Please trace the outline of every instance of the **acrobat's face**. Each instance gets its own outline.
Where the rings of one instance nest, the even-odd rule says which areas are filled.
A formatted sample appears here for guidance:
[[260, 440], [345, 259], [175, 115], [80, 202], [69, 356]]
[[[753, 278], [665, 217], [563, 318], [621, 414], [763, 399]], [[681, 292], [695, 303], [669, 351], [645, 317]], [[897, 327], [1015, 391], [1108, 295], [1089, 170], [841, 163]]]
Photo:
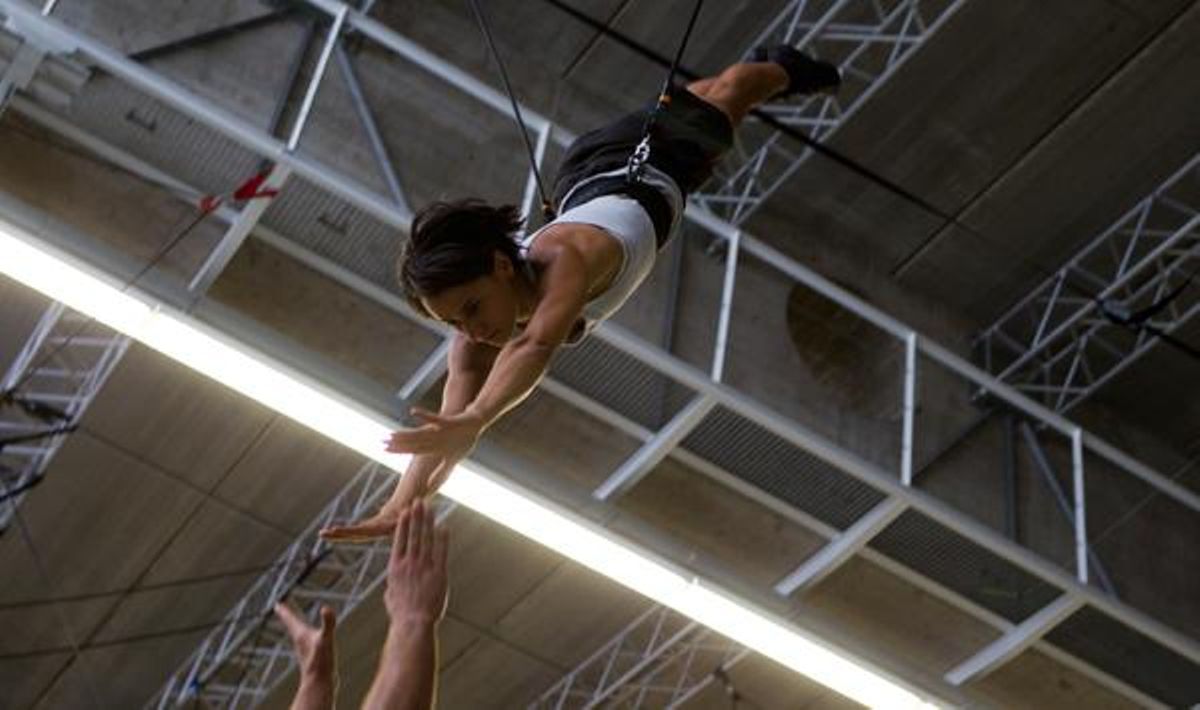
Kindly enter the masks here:
[[435, 318], [451, 326], [474, 342], [502, 347], [514, 336], [519, 310], [519, 300], [516, 270], [510, 259], [497, 251], [492, 273], [450, 288], [435, 295], [421, 298], [424, 308]]

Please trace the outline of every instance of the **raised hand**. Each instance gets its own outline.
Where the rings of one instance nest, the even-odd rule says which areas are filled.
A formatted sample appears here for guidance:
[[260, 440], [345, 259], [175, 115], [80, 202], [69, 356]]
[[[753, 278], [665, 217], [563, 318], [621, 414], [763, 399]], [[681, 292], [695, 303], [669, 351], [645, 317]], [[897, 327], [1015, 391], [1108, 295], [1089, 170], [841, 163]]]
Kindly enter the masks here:
[[431, 455], [450, 463], [449, 468], [471, 452], [483, 430], [483, 421], [473, 414], [463, 413], [448, 415], [438, 414], [415, 407], [412, 414], [425, 423], [421, 426], [394, 432], [387, 444], [387, 451], [395, 453], [407, 453]]
[[445, 532], [436, 530], [434, 514], [423, 501], [417, 501], [403, 512], [396, 530], [388, 566], [387, 587], [384, 597], [386, 609], [393, 623], [437, 623], [445, 612], [448, 590], [446, 567], [448, 544]]
[[323, 606], [321, 610], [321, 624], [319, 628], [310, 625], [294, 609], [282, 602], [278, 602], [273, 609], [291, 640], [300, 668], [300, 685], [292, 706], [292, 710], [321, 710], [332, 708], [337, 685], [336, 672], [336, 655], [334, 641], [336, 626], [336, 617], [331, 607]]

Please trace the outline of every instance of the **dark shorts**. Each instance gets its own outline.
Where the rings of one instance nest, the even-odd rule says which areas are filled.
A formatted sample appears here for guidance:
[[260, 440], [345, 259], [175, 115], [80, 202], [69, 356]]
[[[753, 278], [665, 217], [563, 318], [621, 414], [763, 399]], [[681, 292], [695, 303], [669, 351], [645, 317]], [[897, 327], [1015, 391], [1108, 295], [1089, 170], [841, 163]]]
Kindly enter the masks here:
[[[672, 100], [658, 117], [651, 135], [649, 164], [667, 174], [677, 184], [684, 196], [700, 187], [711, 175], [716, 164], [732, 145], [733, 128], [727, 116], [719, 109], [681, 87], [677, 87], [671, 91]], [[672, 219], [670, 203], [654, 189], [629, 193], [623, 179], [613, 179], [593, 188], [591, 184], [572, 197], [570, 206], [561, 202], [573, 186], [588, 177], [623, 167], [642, 138], [647, 117], [653, 108], [653, 104], [579, 137], [568, 149], [559, 168], [553, 189], [553, 200], [559, 211], [601, 195], [626, 192], [643, 204], [655, 225], [661, 243], [666, 238]]]

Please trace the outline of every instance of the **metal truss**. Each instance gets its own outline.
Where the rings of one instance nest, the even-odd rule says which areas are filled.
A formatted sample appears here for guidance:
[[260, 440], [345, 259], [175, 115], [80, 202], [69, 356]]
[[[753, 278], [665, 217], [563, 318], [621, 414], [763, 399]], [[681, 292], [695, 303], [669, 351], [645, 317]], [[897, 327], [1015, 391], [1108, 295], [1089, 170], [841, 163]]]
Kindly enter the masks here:
[[[885, 84], [920, 45], [933, 35], [962, 4], [962, 0], [931, 2], [927, 0], [793, 0], [750, 46], [788, 44], [839, 66], [844, 80], [836, 96], [810, 95], [787, 102], [772, 103], [759, 109], [785, 125], [799, 130], [816, 142], [825, 142]], [[693, 200], [735, 226], [743, 224], [814, 152], [777, 131], [742, 131], [744, 160], [728, 161], [715, 178], [693, 195]]]
[[[1185, 284], [1200, 268], [1200, 154], [1196, 155], [988, 328], [976, 340], [976, 351], [986, 370], [1055, 411], [1066, 412], [1134, 362], [1162, 338], [1176, 331], [1200, 311], [1200, 285], [1188, 288]], [[1139, 313], [1168, 298], [1166, 308], [1137, 324]]]
[[[296, 668], [291, 641], [272, 613], [275, 603], [286, 598], [310, 619], [315, 618], [321, 605], [329, 605], [340, 618], [349, 613], [385, 581], [391, 540], [378, 540], [370, 544], [339, 544], [333, 547], [319, 538], [319, 531], [330, 524], [371, 514], [391, 495], [397, 475], [376, 463], [366, 464], [303, 533], [257, 581], [145, 707], [164, 708], [201, 702], [206, 706], [227, 708], [254, 707]], [[453, 505], [441, 501], [436, 514], [440, 524], [452, 510]]]
[[[33, 333], [8, 370], [0, 387], [0, 393], [4, 398], [0, 408], [0, 439], [13, 442], [0, 446], [0, 493], [5, 499], [0, 504], [0, 535], [6, 530], [20, 503], [31, 488], [40, 482], [50, 461], [69, 435], [69, 427], [78, 421], [128, 348], [130, 340], [54, 302], [44, 313]], [[45, 437], [45, 432], [59, 432]]]
[[748, 655], [750, 651], [712, 632], [685, 616], [668, 608], [656, 605], [646, 611], [594, 654], [527, 706], [531, 710], [588, 710], [602, 705], [611, 708], [672, 708], [692, 697], [714, 678], [714, 672], [727, 669]]
[[[1084, 454], [1141, 480], [1193, 511], [1200, 511], [1200, 497], [933, 342], [697, 204], [692, 204], [685, 215], [693, 224], [730, 243], [732, 255], [747, 254], [840, 305], [895, 338], [905, 349], [901, 455], [893, 466], [877, 466], [720, 382], [728, 320], [735, 284], [733, 266], [727, 269], [718, 340], [711, 372], [702, 372], [608, 323], [593, 336], [693, 393], [692, 403], [660, 430], [639, 430], [645, 446], [621, 467], [624, 478], [613, 480], [606, 497], [613, 498], [665, 456], [677, 458], [730, 487], [798, 520], [799, 512], [681, 447], [685, 435], [718, 410], [738, 416], [882, 494], [880, 505], [845, 530], [824, 530], [830, 545], [801, 573], [787, 585], [800, 590], [857, 554], [887, 566], [888, 562], [866, 544], [899, 513], [911, 510], [1063, 592], [1058, 599], [1017, 626], [996, 622], [1005, 634], [1013, 633], [1007, 646], [988, 652], [999, 660], [978, 666], [992, 668], [1054, 627], [1077, 603], [1100, 611], [1189, 660], [1200, 664], [1200, 644], [1089, 585]], [[915, 383], [926, 361], [990, 393], [1046, 430], [1064, 437], [1070, 444], [1072, 485], [1069, 498], [1076, 542], [1074, 568], [1070, 573], [920, 490], [911, 480], [913, 440], [922, 433], [915, 425]], [[404, 227], [407, 215], [388, 200], [361, 187], [360, 183], [321, 164], [287, 153], [284, 145], [146, 69], [130, 63], [107, 48], [38, 17], [16, 0], [0, 0], [0, 12], [20, 16], [22, 25], [71, 42], [100, 67], [348, 201], [390, 224]], [[232, 655], [233, 640], [251, 637], [234, 626], [247, 613], [261, 620], [265, 596], [231, 613], [227, 635], [211, 639], [193, 660], [196, 672], [175, 677], [170, 690], [178, 700], [193, 692], [231, 692], [221, 698], [247, 698], [267, 686], [255, 681], [230, 682], [211, 661], [210, 649], [223, 650], [226, 659], [239, 658], [248, 678], [282, 662], [278, 651]], [[308, 0], [312, 4], [390, 50], [418, 64], [498, 111], [509, 113], [504, 97], [390, 30], [333, 0]], [[332, 262], [311, 256], [306, 263], [404, 315], [410, 315], [395, 298]], [[314, 542], [301, 539], [286, 559], [294, 581], [306, 567], [325, 564]], [[567, 143], [573, 137], [531, 111], [526, 115], [543, 149], [550, 139]], [[335, 558], [327, 583], [334, 584], [366, 563]], [[586, 404], [584, 396], [565, 387], [565, 399], [611, 422], [601, 406]], [[425, 380], [437, 377], [437, 366], [431, 362], [416, 373]], [[905, 568], [892, 562], [888, 569], [903, 576]], [[658, 658], [679, 657], [661, 647]], [[925, 29], [926, 34], [946, 17], [945, 13]], [[171, 185], [171, 178], [157, 174], [157, 181]], [[980, 673], [967, 668], [955, 677]], [[713, 668], [705, 661], [695, 668]], [[816, 520], [808, 527], [821, 530]]]

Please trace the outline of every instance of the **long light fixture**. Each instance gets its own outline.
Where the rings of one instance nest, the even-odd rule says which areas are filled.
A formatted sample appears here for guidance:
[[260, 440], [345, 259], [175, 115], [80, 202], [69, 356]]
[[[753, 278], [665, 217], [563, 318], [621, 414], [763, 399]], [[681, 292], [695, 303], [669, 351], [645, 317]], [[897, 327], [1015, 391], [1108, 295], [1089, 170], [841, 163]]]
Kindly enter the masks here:
[[[934, 706], [936, 700], [870, 667], [769, 612], [731, 596], [655, 554], [623, 540], [544, 497], [524, 489], [474, 463], [461, 463], [441, 490], [445, 495], [489, 518], [601, 574], [683, 614], [853, 700], [871, 707], [902, 708]], [[0, 218], [0, 272], [128, 336], [347, 447], [400, 473], [410, 457], [383, 452], [381, 442], [399, 424], [329, 389], [325, 385], [137, 289], [124, 287], [117, 279], [30, 234], [27, 230]]]

